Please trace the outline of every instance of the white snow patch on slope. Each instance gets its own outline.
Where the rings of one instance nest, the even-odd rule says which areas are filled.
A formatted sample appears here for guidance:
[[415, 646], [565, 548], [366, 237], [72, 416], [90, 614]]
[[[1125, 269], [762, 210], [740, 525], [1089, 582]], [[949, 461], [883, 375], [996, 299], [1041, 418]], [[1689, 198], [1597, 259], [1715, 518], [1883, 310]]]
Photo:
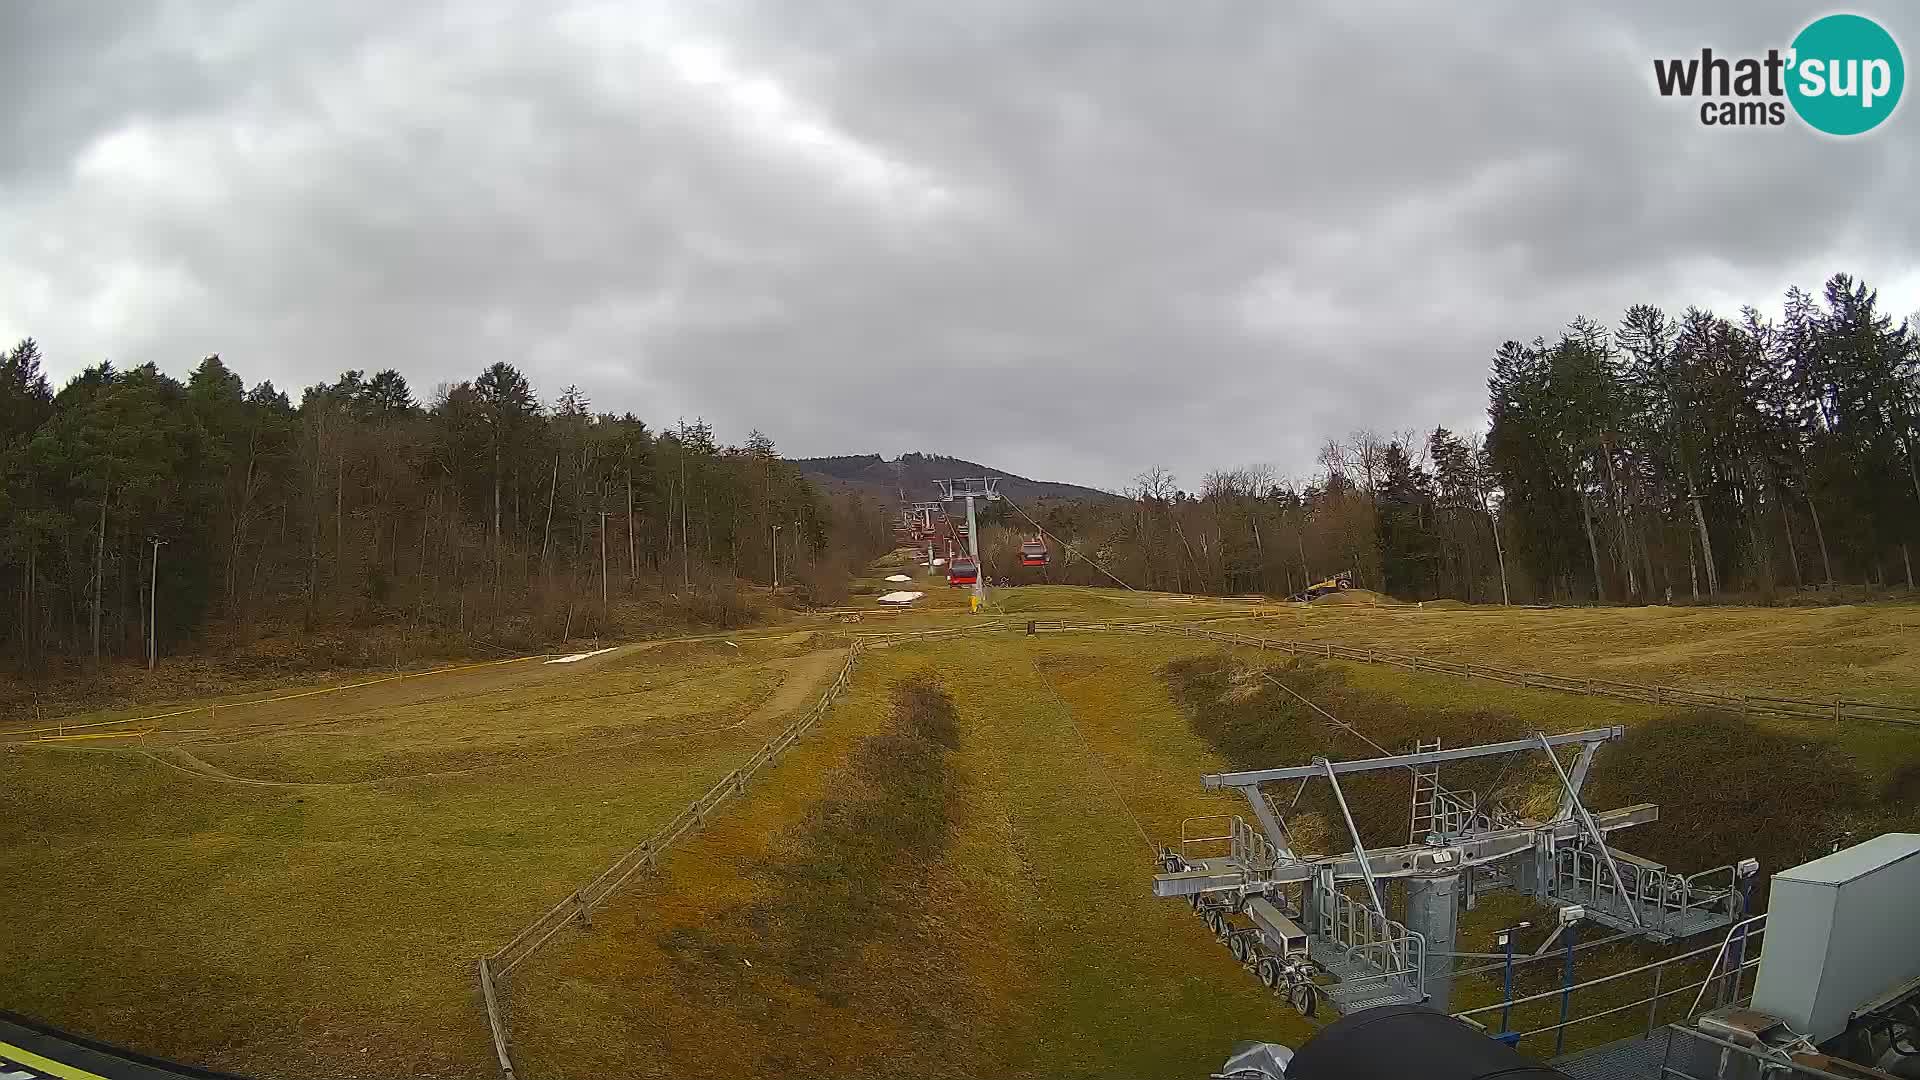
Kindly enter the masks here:
[[545, 664], [557, 664], [572, 663], [613, 651], [618, 646], [561, 656], [546, 660]]

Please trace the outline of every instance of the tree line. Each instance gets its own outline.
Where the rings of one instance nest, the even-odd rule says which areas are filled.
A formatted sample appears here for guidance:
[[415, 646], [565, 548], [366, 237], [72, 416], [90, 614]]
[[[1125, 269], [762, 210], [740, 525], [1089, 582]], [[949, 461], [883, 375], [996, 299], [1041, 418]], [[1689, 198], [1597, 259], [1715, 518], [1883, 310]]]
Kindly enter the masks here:
[[[1047, 528], [1138, 587], [1212, 593], [1289, 594], [1338, 571], [1353, 571], [1360, 584], [1408, 599], [1456, 598], [1478, 602], [1640, 603], [1736, 597], [1769, 600], [1788, 590], [1849, 584], [1913, 587], [1912, 548], [1920, 538], [1920, 318], [1895, 320], [1869, 286], [1844, 274], [1831, 277], [1818, 296], [1790, 288], [1778, 320], [1748, 306], [1731, 318], [1694, 306], [1675, 316], [1649, 304], [1630, 307], [1613, 327], [1577, 317], [1555, 338], [1505, 341], [1492, 356], [1486, 434], [1363, 431], [1323, 447], [1314, 476], [1294, 483], [1261, 466], [1211, 472], [1190, 493], [1159, 467], [1138, 475], [1122, 504], [1048, 503], [1033, 512]], [[1085, 561], [1057, 558], [1043, 573], [1052, 580], [1101, 583], [1104, 577]], [[1027, 528], [999, 510], [993, 523]], [[1015, 581], [1044, 576], [1012, 567]]]
[[219, 356], [207, 356], [182, 383], [150, 363], [123, 370], [103, 361], [52, 391], [30, 338], [0, 354], [0, 576], [13, 595], [0, 622], [0, 648], [19, 671], [41, 671], [50, 660], [144, 656], [151, 629], [163, 649], [215, 623], [245, 634], [265, 626], [306, 630], [401, 618], [425, 632], [520, 645], [619, 629], [644, 599], [655, 619], [719, 622], [738, 617], [737, 581], [771, 584], [777, 557], [783, 582], [829, 594], [885, 544], [881, 508], [822, 496], [756, 431], [740, 446], [725, 446], [698, 420], [655, 431], [634, 415], [597, 412], [576, 386], [544, 402], [520, 370], [503, 361], [420, 402], [400, 372], [351, 370], [300, 392], [298, 404], [268, 381], [249, 386]]

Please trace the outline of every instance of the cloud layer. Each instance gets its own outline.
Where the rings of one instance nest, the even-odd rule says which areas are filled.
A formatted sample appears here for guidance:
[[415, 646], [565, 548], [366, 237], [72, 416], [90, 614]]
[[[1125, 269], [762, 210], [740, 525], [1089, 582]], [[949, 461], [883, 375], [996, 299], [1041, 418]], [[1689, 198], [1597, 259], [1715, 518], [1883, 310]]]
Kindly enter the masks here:
[[[182, 372], [207, 351], [290, 390], [350, 367], [400, 367], [423, 395], [501, 358], [524, 367], [547, 397], [577, 382], [599, 407], [661, 421], [701, 414], [733, 440], [758, 426], [790, 454], [939, 450], [1041, 477], [1115, 487], [1154, 462], [1196, 485], [1205, 468], [1262, 460], [1304, 476], [1319, 442], [1353, 431], [1482, 424], [1486, 359], [1502, 338], [1547, 334], [1580, 312], [1611, 322], [1629, 302], [1773, 305], [1784, 287], [1848, 269], [1876, 284], [1897, 313], [1920, 306], [1920, 130], [1910, 102], [1876, 135], [1843, 142], [1789, 127], [1715, 130], [1652, 90], [1651, 58], [1780, 46], [1817, 11], [1787, 4], [1581, 6], [1219, 2], [820, 0], [808, 3], [127, 5], [71, 2], [0, 6], [0, 339], [34, 334], [61, 375], [104, 357]], [[1920, 43], [1920, 16], [1901, 4], [1864, 6], [1905, 42]]]

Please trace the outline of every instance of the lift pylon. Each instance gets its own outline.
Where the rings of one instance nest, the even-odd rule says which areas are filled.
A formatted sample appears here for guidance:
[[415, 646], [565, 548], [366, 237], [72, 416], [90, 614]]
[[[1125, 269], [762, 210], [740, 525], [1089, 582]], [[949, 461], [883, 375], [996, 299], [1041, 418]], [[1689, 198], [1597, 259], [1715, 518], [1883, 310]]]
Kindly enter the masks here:
[[996, 500], [1002, 498], [997, 489], [998, 478], [971, 478], [934, 481], [941, 491], [944, 503], [964, 499], [966, 507], [965, 531], [974, 572], [971, 584], [976, 603], [985, 603], [985, 590], [979, 555], [978, 536], [975, 509], [976, 500]]
[[[1299, 1004], [1303, 984], [1344, 1012], [1385, 1004], [1425, 1003], [1444, 1011], [1449, 1003], [1459, 913], [1479, 887], [1525, 892], [1539, 903], [1656, 941], [1672, 941], [1729, 925], [1744, 914], [1736, 863], [1684, 877], [1612, 847], [1607, 838], [1616, 831], [1659, 819], [1659, 807], [1645, 803], [1591, 812], [1579, 797], [1596, 751], [1625, 732], [1618, 726], [1451, 749], [1423, 742], [1412, 753], [1202, 776], [1205, 788], [1241, 792], [1257, 825], [1233, 815], [1183, 822], [1180, 846], [1163, 850], [1153, 889], [1160, 897], [1184, 897], [1255, 975]], [[1476, 791], [1447, 789], [1438, 772], [1444, 763], [1542, 751], [1550, 755], [1564, 794], [1555, 815], [1541, 822], [1502, 812]], [[1341, 777], [1404, 768], [1413, 776], [1411, 843], [1367, 848], [1347, 807]], [[1281, 813], [1261, 788], [1267, 783], [1326, 780], [1352, 849], [1337, 855], [1297, 854]], [[1404, 900], [1405, 921], [1391, 918], [1389, 898], [1397, 884]], [[1559, 760], [1559, 751], [1570, 746], [1579, 750], [1571, 773]]]

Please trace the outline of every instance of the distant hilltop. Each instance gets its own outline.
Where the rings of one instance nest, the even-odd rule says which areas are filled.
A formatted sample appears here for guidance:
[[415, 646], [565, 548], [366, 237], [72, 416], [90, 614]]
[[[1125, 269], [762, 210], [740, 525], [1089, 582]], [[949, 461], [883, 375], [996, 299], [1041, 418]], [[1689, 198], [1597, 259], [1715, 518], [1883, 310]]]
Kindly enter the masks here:
[[806, 476], [825, 490], [854, 492], [890, 504], [938, 499], [939, 493], [935, 480], [983, 477], [999, 479], [1001, 491], [1022, 504], [1047, 499], [1115, 499], [1111, 493], [1073, 484], [1034, 480], [973, 462], [946, 456], [912, 452], [892, 461], [875, 454], [794, 459]]

